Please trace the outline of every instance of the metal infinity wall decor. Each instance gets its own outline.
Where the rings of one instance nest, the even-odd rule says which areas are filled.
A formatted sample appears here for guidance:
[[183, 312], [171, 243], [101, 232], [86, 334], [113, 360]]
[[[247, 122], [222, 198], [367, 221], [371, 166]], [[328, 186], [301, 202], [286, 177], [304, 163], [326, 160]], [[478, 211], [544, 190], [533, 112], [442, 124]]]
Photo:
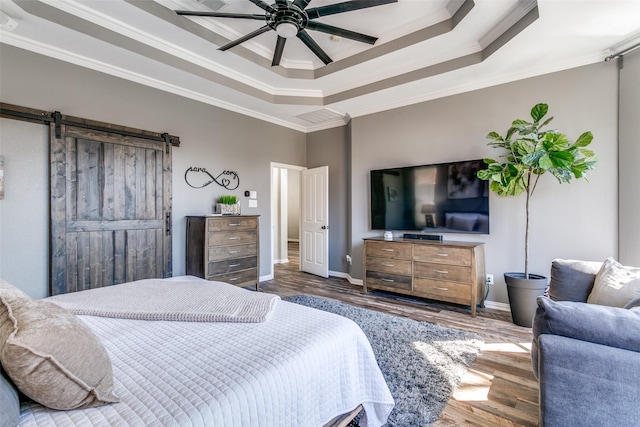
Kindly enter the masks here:
[[[193, 188], [203, 188], [214, 182], [228, 190], [236, 190], [239, 186], [239, 178], [236, 172], [226, 170], [215, 177], [208, 172], [205, 167], [194, 167], [192, 166], [187, 169], [185, 173], [185, 180], [188, 185]], [[201, 181], [202, 179], [202, 184], [194, 184], [193, 182]]]

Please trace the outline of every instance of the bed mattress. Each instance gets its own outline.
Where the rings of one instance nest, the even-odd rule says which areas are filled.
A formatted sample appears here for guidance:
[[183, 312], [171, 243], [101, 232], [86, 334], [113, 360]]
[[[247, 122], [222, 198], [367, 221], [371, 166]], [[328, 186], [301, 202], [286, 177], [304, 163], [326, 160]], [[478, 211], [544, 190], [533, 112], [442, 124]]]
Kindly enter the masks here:
[[278, 301], [270, 319], [262, 323], [221, 323], [135, 320], [87, 316], [79, 316], [95, 333], [104, 344], [113, 362], [115, 392], [122, 402], [89, 409], [66, 411], [55, 411], [33, 403], [25, 404], [21, 411], [21, 426], [266, 426], [320, 426], [362, 403], [366, 414], [361, 424], [375, 427], [384, 424], [394, 402], [365, 335], [355, 323], [346, 318], [284, 301]]

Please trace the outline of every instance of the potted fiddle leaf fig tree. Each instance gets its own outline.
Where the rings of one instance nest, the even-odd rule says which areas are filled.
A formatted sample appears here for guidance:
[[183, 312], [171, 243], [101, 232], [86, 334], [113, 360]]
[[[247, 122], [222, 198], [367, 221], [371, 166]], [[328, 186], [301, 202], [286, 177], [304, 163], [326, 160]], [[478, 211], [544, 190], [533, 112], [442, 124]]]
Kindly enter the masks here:
[[548, 172], [556, 178], [559, 183], [568, 183], [574, 178], [586, 178], [585, 173], [597, 165], [597, 156], [588, 147], [594, 137], [590, 131], [582, 133], [573, 144], [566, 135], [556, 130], [543, 130], [554, 118], [545, 118], [548, 112], [548, 105], [540, 102], [531, 109], [531, 121], [519, 119], [514, 120], [504, 136], [492, 131], [487, 135], [489, 146], [502, 150], [503, 154], [497, 159], [487, 158], [483, 160], [488, 166], [477, 173], [478, 178], [489, 181], [489, 188], [500, 196], [525, 196], [524, 272], [504, 273], [514, 323], [522, 326], [531, 327], [537, 296], [542, 295], [548, 284], [545, 276], [529, 273], [529, 248], [530, 202], [541, 176]]

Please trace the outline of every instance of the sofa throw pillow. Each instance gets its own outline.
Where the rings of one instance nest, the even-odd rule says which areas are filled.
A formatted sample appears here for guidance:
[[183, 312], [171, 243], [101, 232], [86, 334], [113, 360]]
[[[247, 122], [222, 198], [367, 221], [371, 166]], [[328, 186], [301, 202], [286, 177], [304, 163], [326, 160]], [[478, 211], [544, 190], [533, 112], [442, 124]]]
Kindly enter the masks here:
[[557, 301], [567, 301], [586, 302], [592, 290], [596, 276], [602, 265], [602, 262], [575, 260], [556, 259], [552, 261], [548, 294], [551, 299]]
[[15, 427], [19, 425], [20, 407], [19, 399], [17, 392], [11, 383], [4, 376], [0, 370], [0, 427]]
[[640, 294], [640, 268], [624, 266], [612, 258], [608, 258], [603, 264], [596, 277], [593, 288], [588, 298], [587, 302], [591, 304], [597, 304], [618, 307], [623, 307], [630, 301]]
[[0, 343], [4, 342], [0, 350], [0, 363], [19, 391], [40, 404], [54, 409], [63, 410], [86, 408], [119, 401], [113, 393], [113, 377], [111, 361], [103, 345], [88, 327], [77, 317], [61, 307], [49, 302], [20, 297], [13, 297], [0, 294], [0, 314], [5, 313], [0, 326]]

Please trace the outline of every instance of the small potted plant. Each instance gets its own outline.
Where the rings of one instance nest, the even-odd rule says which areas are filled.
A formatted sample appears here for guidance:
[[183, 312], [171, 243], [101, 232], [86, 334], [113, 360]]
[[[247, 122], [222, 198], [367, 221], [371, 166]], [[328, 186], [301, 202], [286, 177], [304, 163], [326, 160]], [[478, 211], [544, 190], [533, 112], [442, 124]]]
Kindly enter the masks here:
[[483, 161], [489, 166], [476, 174], [480, 179], [489, 181], [490, 189], [500, 196], [517, 196], [525, 193], [524, 272], [504, 273], [514, 323], [523, 326], [530, 327], [536, 306], [536, 298], [543, 293], [547, 285], [547, 277], [529, 273], [529, 203], [541, 176], [547, 172], [555, 176], [559, 183], [568, 183], [574, 178], [585, 178], [585, 172], [594, 168], [598, 162], [594, 153], [586, 148], [592, 142], [593, 136], [591, 132], [583, 132], [575, 142], [571, 143], [566, 135], [554, 130], [545, 130], [541, 129], [552, 121], [552, 116], [543, 121], [548, 111], [548, 105], [541, 103], [534, 106], [530, 113], [532, 122], [520, 119], [514, 120], [504, 136], [492, 131], [486, 136], [490, 141], [488, 145], [505, 151], [499, 160], [488, 158]]
[[238, 201], [236, 196], [230, 195], [223, 195], [218, 198], [218, 202], [216, 206], [217, 213], [225, 215], [240, 215], [240, 204]]

